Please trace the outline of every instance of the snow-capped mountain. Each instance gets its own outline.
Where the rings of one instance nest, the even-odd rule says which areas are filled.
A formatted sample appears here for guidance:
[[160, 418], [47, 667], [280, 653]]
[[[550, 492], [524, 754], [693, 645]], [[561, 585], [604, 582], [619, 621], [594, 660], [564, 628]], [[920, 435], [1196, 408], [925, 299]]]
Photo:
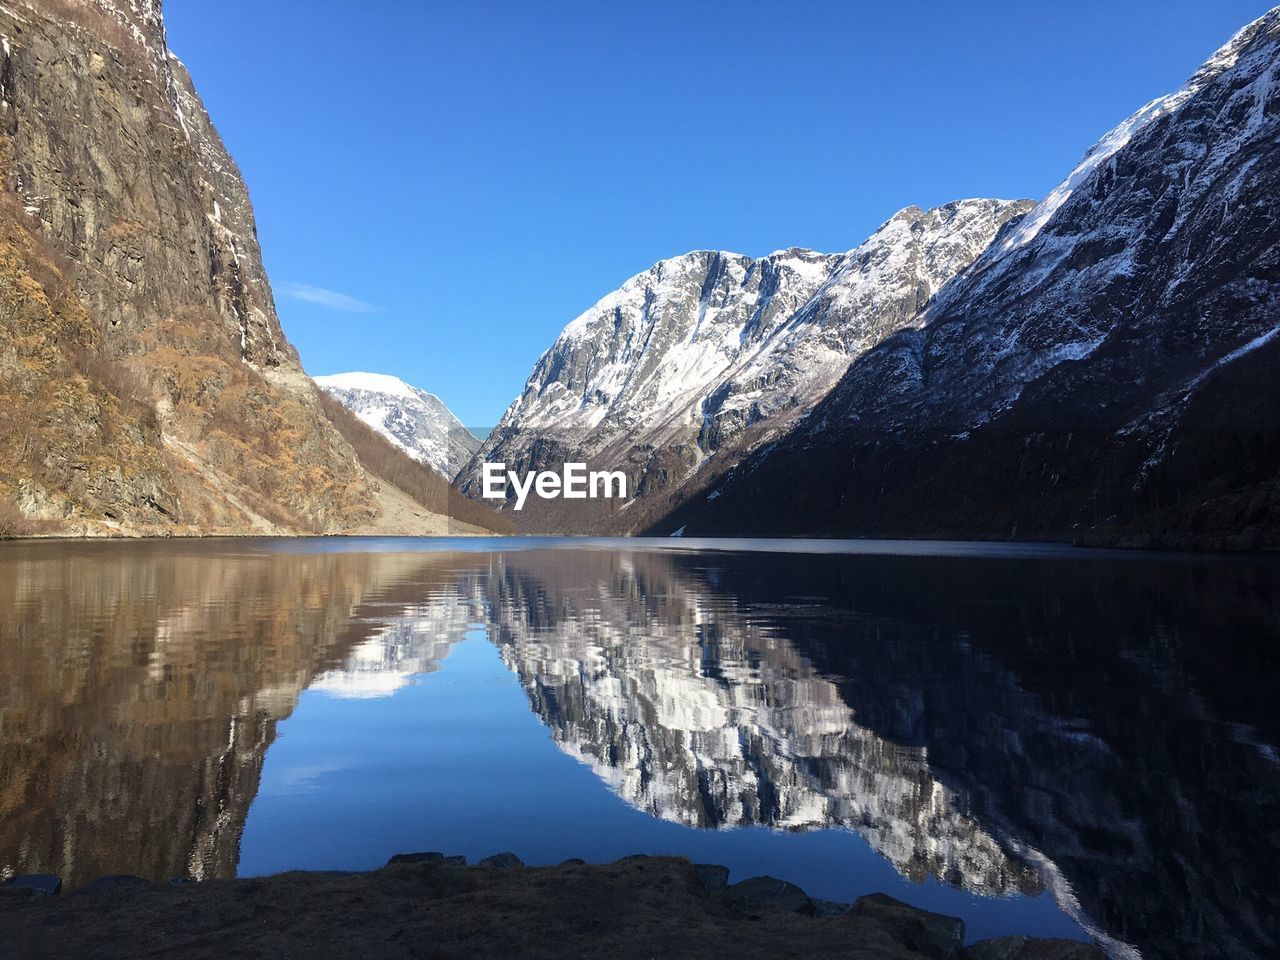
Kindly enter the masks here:
[[852, 365], [834, 391], [785, 442], [749, 461], [695, 509], [693, 503], [659, 529], [685, 527], [687, 532], [759, 532], [1026, 537], [1251, 547], [1280, 544], [1280, 392], [1275, 389], [1280, 360], [1280, 7], [1241, 30], [1179, 90], [1146, 106], [1101, 139], [1062, 184], [930, 303], [912, 329], [890, 337]]
[[369, 426], [381, 433], [412, 457], [430, 466], [447, 479], [452, 479], [481, 445], [438, 397], [390, 375], [359, 372], [350, 372], [314, 378], [317, 385], [344, 405]]
[[853, 359], [914, 318], [922, 306], [990, 244], [1004, 225], [1032, 207], [1031, 201], [961, 200], [926, 212], [912, 206], [897, 213], [859, 247], [838, 255], [791, 248], [760, 259], [724, 252], [698, 251], [663, 261], [633, 278], [572, 322], [539, 361], [527, 384], [482, 449], [457, 479], [467, 493], [478, 494], [480, 462], [501, 461], [521, 470], [559, 467], [566, 460], [582, 460], [600, 468], [626, 471], [640, 501], [620, 510], [601, 501], [575, 501], [573, 514], [563, 514], [564, 505], [530, 502], [521, 518], [533, 528], [633, 530], [665, 507], [695, 475], [712, 476], [735, 464], [745, 452], [780, 435], [832, 388]]

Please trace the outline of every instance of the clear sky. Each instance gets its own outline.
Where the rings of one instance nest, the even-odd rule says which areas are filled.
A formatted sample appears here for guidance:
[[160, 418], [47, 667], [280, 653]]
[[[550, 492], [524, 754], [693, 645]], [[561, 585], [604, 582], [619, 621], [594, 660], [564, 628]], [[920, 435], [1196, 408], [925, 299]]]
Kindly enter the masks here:
[[1271, 6], [1264, 0], [1074, 0], [1070, 2], [612, 2], [436, 2], [409, 0], [165, 0], [170, 46], [185, 62], [249, 185], [284, 327], [312, 375], [357, 370], [392, 373], [441, 396], [469, 426], [491, 426], [520, 391], [536, 359], [571, 319], [653, 261], [702, 247], [760, 255], [792, 245], [834, 252], [855, 246], [899, 208], [975, 196], [1040, 197], [1065, 175], [1098, 136], [1152, 98], [1174, 89], [1231, 34]]

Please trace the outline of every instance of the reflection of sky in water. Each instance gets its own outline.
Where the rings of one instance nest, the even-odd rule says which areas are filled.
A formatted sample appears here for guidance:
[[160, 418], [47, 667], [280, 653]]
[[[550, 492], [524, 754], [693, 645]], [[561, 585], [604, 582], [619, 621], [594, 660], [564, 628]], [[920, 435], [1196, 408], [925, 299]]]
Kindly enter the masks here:
[[1016, 933], [1080, 938], [1079, 928], [1048, 895], [980, 897], [932, 880], [910, 884], [855, 832], [837, 829], [788, 832], [760, 827], [700, 831], [638, 812], [615, 795], [590, 768], [556, 748], [545, 725], [532, 713], [519, 682], [480, 631], [473, 631], [447, 655], [438, 672], [394, 685], [383, 698], [338, 699], [327, 688], [305, 692], [292, 716], [280, 724], [276, 742], [269, 751], [257, 800], [251, 808], [241, 847], [240, 875], [263, 875], [290, 869], [367, 869], [380, 866], [391, 853], [433, 849], [477, 858], [508, 849], [531, 863], [555, 863], [574, 856], [601, 863], [634, 853], [667, 853], [729, 866], [735, 880], [765, 874], [793, 880], [814, 896], [848, 902], [868, 892], [886, 892], [923, 907], [965, 917], [970, 939]]
[[209, 878], [301, 868], [376, 867], [397, 851], [436, 849], [478, 857], [509, 848], [533, 864], [661, 851], [731, 866], [737, 878], [766, 873], [794, 880], [815, 895], [844, 901], [877, 889], [967, 920], [971, 937], [1004, 932], [1105, 934], [1116, 958], [1133, 942], [1146, 960], [1195, 956], [1274, 957], [1280, 934], [1274, 903], [1280, 800], [1275, 692], [1280, 679], [1280, 561], [943, 544], [688, 544], [510, 541], [312, 541], [6, 545], [0, 551], [0, 874], [56, 872], [72, 890], [104, 874]]

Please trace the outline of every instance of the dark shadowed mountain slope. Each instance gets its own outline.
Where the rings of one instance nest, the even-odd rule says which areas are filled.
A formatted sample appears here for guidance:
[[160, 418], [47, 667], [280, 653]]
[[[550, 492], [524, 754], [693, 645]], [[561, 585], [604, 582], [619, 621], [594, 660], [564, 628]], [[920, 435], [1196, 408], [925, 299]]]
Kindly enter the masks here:
[[792, 435], [745, 463], [733, 476], [654, 528], [661, 532], [876, 535], [1009, 537], [1243, 548], [1280, 547], [1280, 340], [1280, 9], [1243, 28], [1177, 92], [1148, 105], [1101, 140], [1068, 179], [928, 306], [919, 328], [895, 334], [853, 365], [830, 395]]

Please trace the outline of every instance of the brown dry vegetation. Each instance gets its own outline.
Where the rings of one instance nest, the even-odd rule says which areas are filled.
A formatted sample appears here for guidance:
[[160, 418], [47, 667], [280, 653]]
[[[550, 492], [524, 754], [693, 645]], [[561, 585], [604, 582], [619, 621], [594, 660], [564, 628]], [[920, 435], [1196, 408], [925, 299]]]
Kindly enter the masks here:
[[508, 521], [494, 510], [462, 495], [445, 479], [428, 467], [409, 456], [354, 415], [338, 401], [321, 392], [321, 401], [325, 414], [355, 451], [362, 465], [371, 473], [400, 489], [431, 512], [447, 516], [455, 520], [499, 533], [511, 533], [513, 529]]
[[151, 327], [134, 341], [128, 356], [108, 356], [101, 328], [71, 288], [72, 265], [38, 235], [16, 195], [0, 195], [0, 473], [0, 502], [8, 506], [0, 536], [30, 535], [52, 525], [66, 532], [95, 532], [103, 522], [116, 522], [139, 532], [270, 532], [335, 533], [369, 524], [378, 512], [373, 490], [351, 454], [371, 473], [400, 489], [430, 511], [487, 529], [502, 527], [495, 513], [457, 494], [447, 482], [404, 454], [330, 401], [321, 408], [306, 378], [279, 381], [243, 362], [221, 318], [208, 309], [193, 308]]
[[185, 439], [198, 453], [202, 463], [236, 488], [236, 496], [261, 517], [280, 527], [308, 533], [336, 532], [369, 521], [376, 511], [371, 493], [355, 466], [343, 471], [333, 457], [334, 449], [345, 447], [340, 436], [316, 408], [309, 393], [299, 393], [269, 380], [265, 374], [242, 362], [225, 337], [219, 335], [219, 318], [208, 313], [195, 310], [148, 331], [133, 362], [153, 372], [156, 393], [165, 399], [168, 410], [167, 431]]
[[[202, 314], [160, 324], [131, 357], [116, 358], [105, 355], [102, 332], [71, 288], [71, 264], [34, 232], [17, 196], [0, 195], [0, 452], [0, 497], [28, 516], [58, 522], [68, 532], [91, 532], [102, 522], [120, 522], [141, 532], [243, 530], [251, 521], [246, 510], [284, 531], [330, 532], [368, 521], [375, 514], [372, 496], [354, 469], [345, 472], [332, 467], [332, 448], [343, 443], [314, 405], [269, 383], [227, 346], [216, 317]], [[165, 428], [200, 452], [195, 462], [170, 451], [163, 441], [156, 397], [166, 398], [169, 415]], [[228, 503], [227, 489], [242, 507]]]
[[138, 369], [121, 360], [109, 359], [94, 351], [82, 349], [71, 351], [69, 359], [73, 368], [88, 381], [99, 384], [118, 401], [122, 409], [138, 421], [149, 435], [158, 436], [160, 427], [155, 406], [147, 380]]
[[0, 540], [31, 536], [35, 531], [35, 524], [26, 518], [15, 505], [0, 501]]
[[[29, 228], [20, 200], [12, 194], [0, 195], [0, 450], [0, 497], [10, 504], [33, 506], [46, 518], [85, 514], [90, 504], [108, 492], [120, 502], [118, 519], [134, 510], [155, 511], [171, 500], [167, 473], [157, 449], [158, 427], [154, 410], [136, 376], [100, 356], [101, 334], [70, 287], [67, 262]], [[36, 533], [37, 524], [29, 524], [23, 530]], [[12, 509], [24, 517], [24, 507]]]

